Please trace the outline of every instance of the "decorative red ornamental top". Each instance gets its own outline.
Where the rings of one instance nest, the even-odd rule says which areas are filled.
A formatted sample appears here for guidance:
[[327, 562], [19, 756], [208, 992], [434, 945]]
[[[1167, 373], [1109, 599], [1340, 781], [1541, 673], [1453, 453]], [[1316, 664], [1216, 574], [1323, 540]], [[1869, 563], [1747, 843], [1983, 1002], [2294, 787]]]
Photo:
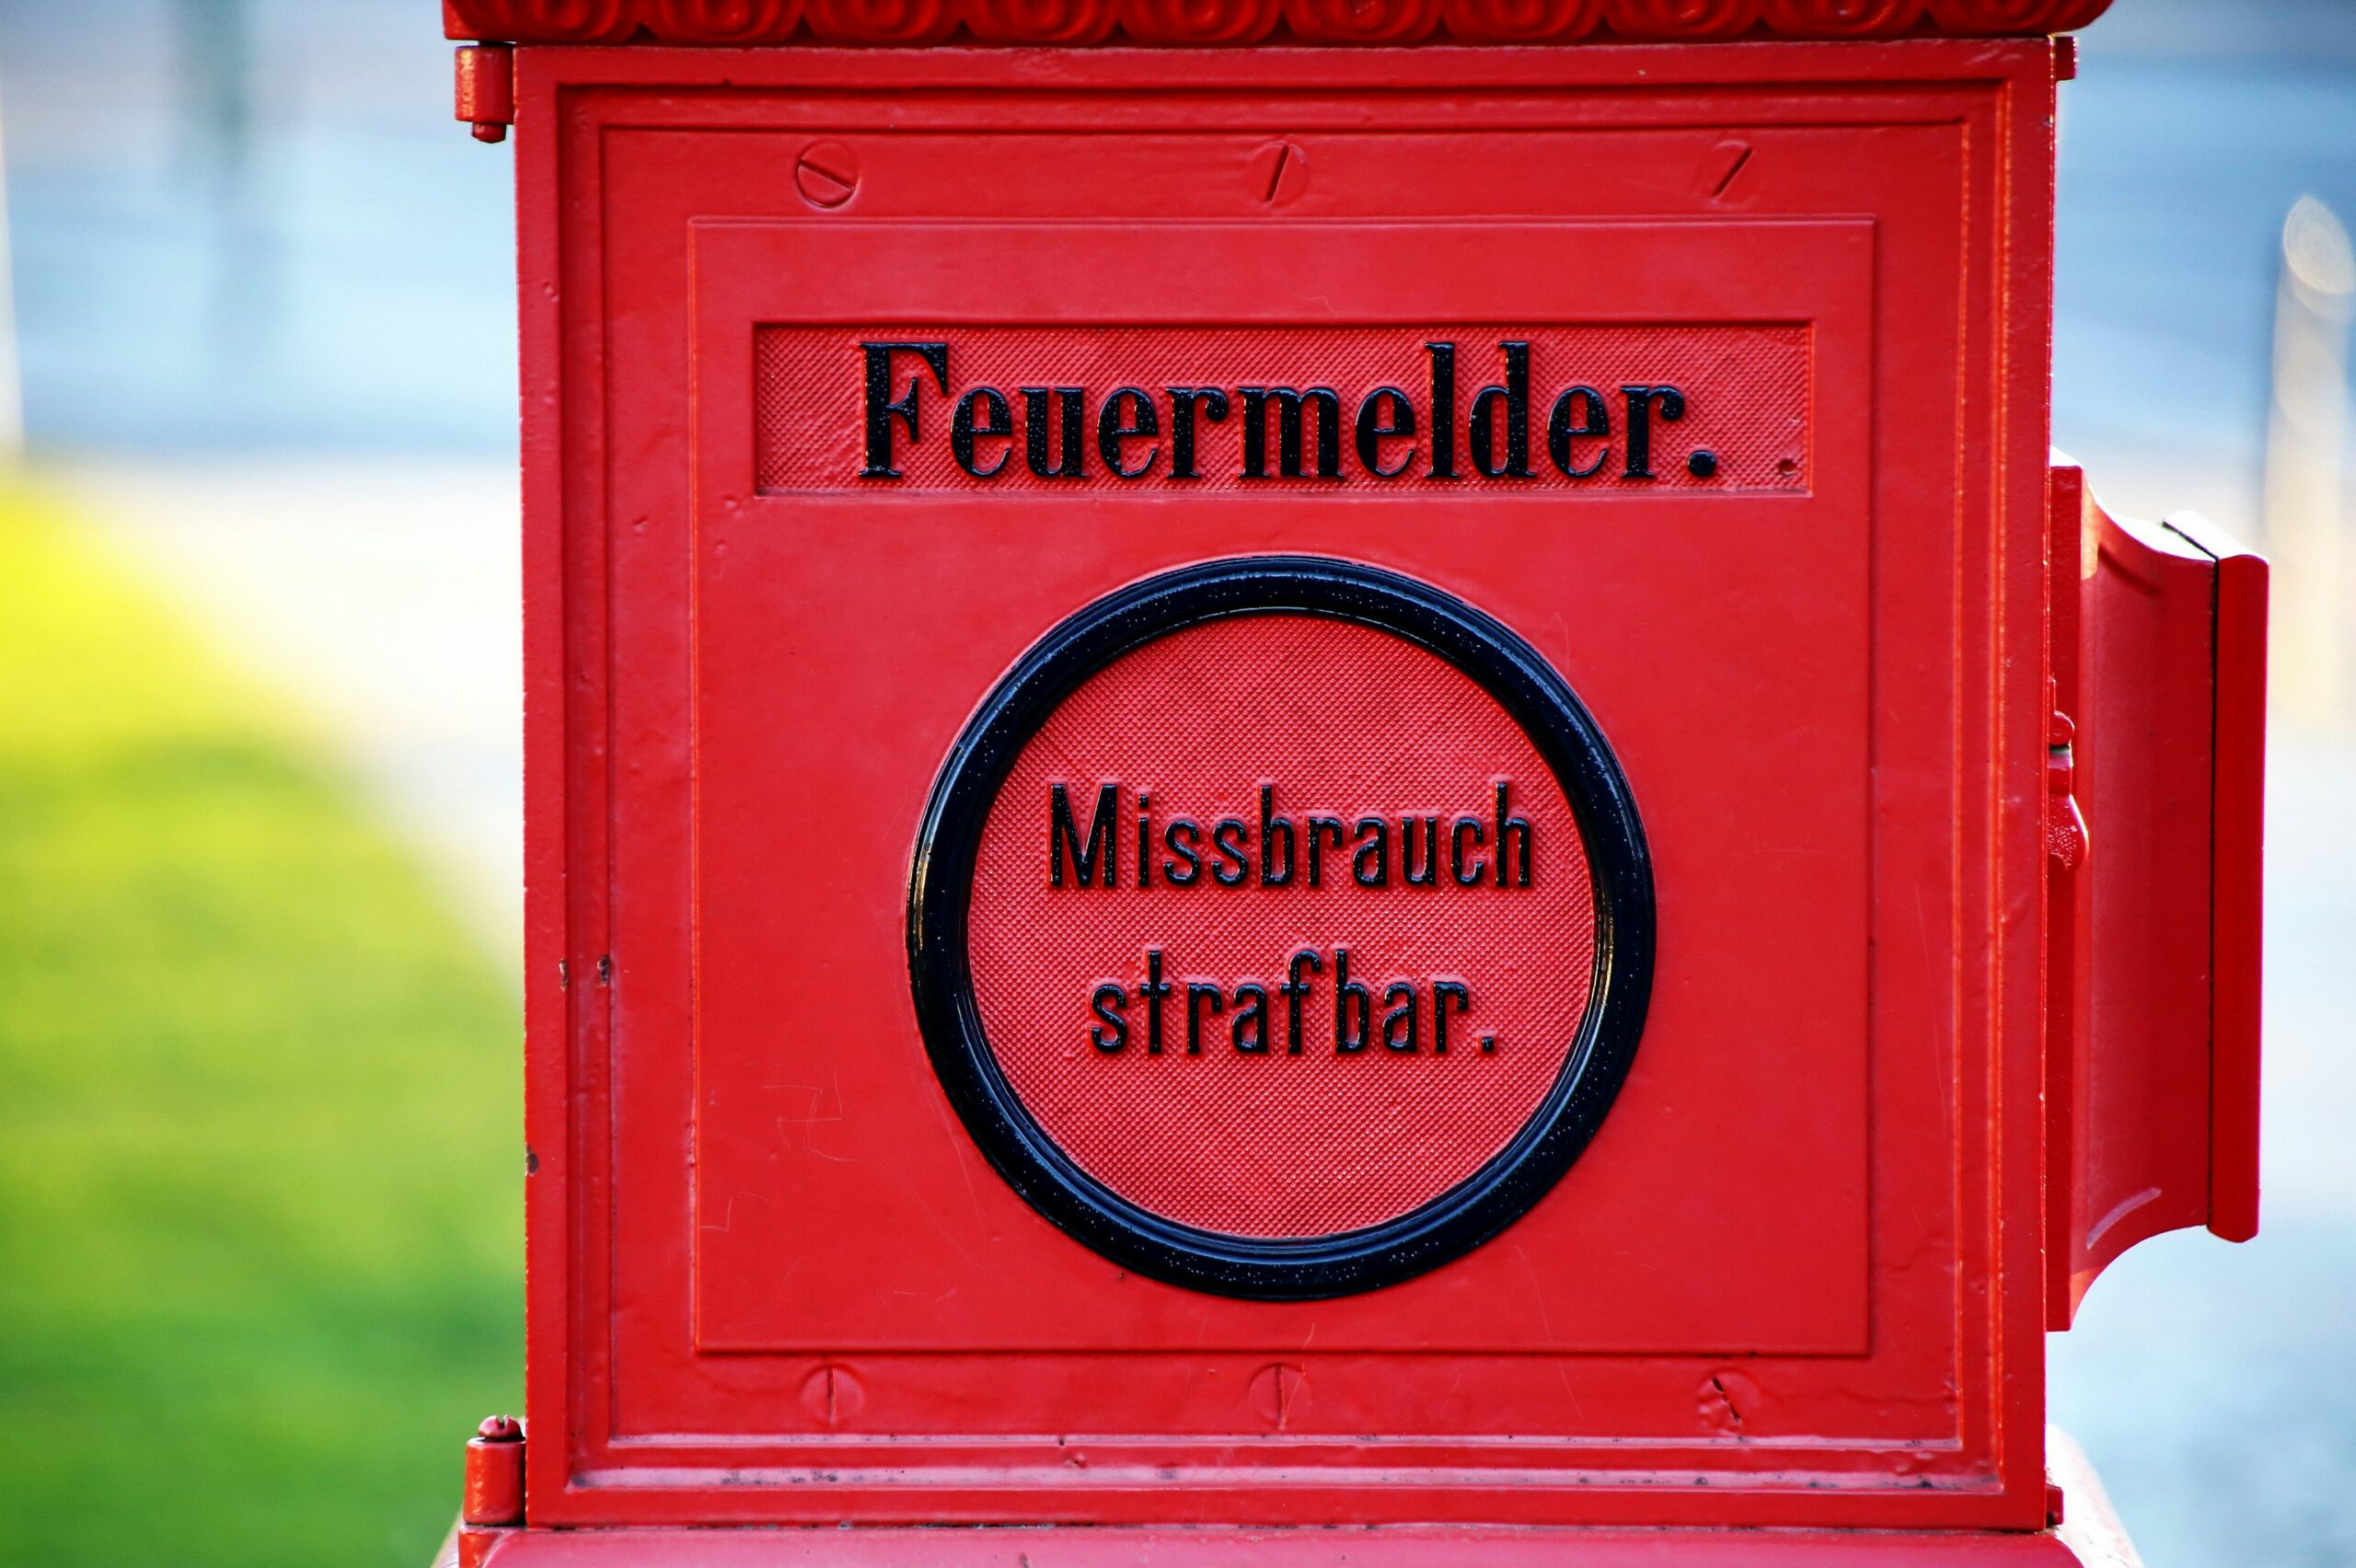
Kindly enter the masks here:
[[1560, 43], [1622, 40], [1695, 41], [1762, 38], [1827, 40], [1924, 36], [1999, 37], [2054, 34], [2084, 27], [2106, 11], [2110, 0], [445, 0], [445, 31], [454, 39], [515, 43], [652, 43], [718, 46], [787, 43], [918, 45], [943, 42], [962, 31], [976, 41], [1005, 44], [1089, 45], [1114, 40], [1136, 45], [1230, 45], [1276, 41], [1318, 44], [1398, 45], [1441, 38], [1460, 43]]

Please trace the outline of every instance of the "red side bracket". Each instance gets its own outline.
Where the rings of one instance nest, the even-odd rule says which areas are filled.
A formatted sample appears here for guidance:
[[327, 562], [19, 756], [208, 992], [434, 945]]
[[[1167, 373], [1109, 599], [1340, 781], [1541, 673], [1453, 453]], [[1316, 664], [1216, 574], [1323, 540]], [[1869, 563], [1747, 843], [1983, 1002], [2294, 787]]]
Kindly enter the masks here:
[[2076, 467], [2056, 467], [2051, 480], [2052, 664], [2055, 715], [2050, 726], [2049, 801], [2048, 1324], [2066, 1328], [2094, 1277], [2131, 1244], [2168, 1229], [2202, 1226], [2233, 1241], [2257, 1232], [2260, 915], [2267, 563], [2187, 513], [2153, 525], [2115, 520], [2095, 503]]

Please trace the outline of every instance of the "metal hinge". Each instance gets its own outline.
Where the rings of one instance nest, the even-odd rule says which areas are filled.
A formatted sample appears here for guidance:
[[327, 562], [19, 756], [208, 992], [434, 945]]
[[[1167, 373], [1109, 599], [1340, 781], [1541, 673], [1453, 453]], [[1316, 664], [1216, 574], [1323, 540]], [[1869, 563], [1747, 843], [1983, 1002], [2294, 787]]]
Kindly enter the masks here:
[[2089, 846], [2086, 823], [2075, 796], [2074, 741], [2075, 728], [2071, 719], [2057, 708], [2050, 713], [2048, 741], [2046, 843], [2049, 854], [2065, 869], [2074, 869], [2085, 856]]
[[474, 137], [488, 144], [502, 141], [514, 121], [514, 50], [502, 44], [467, 44], [456, 50], [455, 102], [456, 119], [470, 124]]
[[514, 1418], [502, 1415], [486, 1419], [468, 1444], [461, 1515], [455, 1539], [456, 1568], [479, 1568], [494, 1541], [525, 1523], [525, 1427]]

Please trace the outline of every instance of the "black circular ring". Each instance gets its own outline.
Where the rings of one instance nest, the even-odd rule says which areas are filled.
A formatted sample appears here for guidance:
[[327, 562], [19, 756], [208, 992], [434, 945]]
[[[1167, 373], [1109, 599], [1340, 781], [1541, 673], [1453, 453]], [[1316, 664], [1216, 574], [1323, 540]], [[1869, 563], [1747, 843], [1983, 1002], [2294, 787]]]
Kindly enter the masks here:
[[[951, 750], [923, 815], [912, 872], [907, 942], [916, 1010], [928, 1052], [947, 1096], [987, 1159], [1017, 1193], [1058, 1228], [1121, 1265], [1175, 1286], [1262, 1301], [1317, 1299], [1368, 1290], [1412, 1277], [1462, 1255], [1520, 1217], [1557, 1182], [1592, 1138], [1630, 1066], [1646, 1012], [1654, 960], [1655, 921], [1650, 860], [1631, 790], [1601, 732], [1565, 681], [1530, 644], [1493, 618], [1435, 588], [1392, 572], [1325, 557], [1257, 556], [1212, 561], [1160, 573], [1094, 602], [1053, 628], [991, 691]], [[1018, 755], [1060, 702], [1091, 674], [1146, 642], [1205, 622], [1265, 613], [1327, 617], [1385, 630], [1430, 651], [1477, 681], [1529, 734], [1564, 788], [1586, 843], [1596, 902], [1594, 972], [1581, 1032], [1547, 1097], [1508, 1145], [1466, 1180], [1408, 1213], [1369, 1228], [1307, 1238], [1242, 1238], [1174, 1223], [1133, 1203], [1086, 1172], [1040, 1127], [1006, 1079], [988, 1044], [974, 997], [967, 941], [971, 883], [985, 822]]]

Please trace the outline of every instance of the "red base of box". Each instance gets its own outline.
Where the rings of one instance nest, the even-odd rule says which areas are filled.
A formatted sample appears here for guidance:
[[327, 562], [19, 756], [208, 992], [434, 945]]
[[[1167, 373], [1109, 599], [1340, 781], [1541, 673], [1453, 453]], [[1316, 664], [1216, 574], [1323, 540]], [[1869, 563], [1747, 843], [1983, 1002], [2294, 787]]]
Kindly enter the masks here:
[[740, 1528], [461, 1529], [446, 1542], [435, 1568], [1783, 1568], [1903, 1563], [1940, 1568], [2140, 1568], [2140, 1562], [2085, 1456], [2067, 1436], [2053, 1431], [2049, 1439], [2050, 1472], [2066, 1514], [2060, 1528], [2038, 1533], [1404, 1527], [1284, 1529], [1198, 1528]]
[[1242, 1531], [1209, 1529], [1024, 1529], [998, 1528], [964, 1530], [680, 1528], [495, 1531], [479, 1561], [487, 1568], [1111, 1568], [1116, 1564], [1150, 1564], [1155, 1568], [1813, 1568], [1819, 1564], [1918, 1563], [1944, 1568], [2128, 1568], [2133, 1556], [2089, 1554], [2074, 1532], [2003, 1533], [1555, 1528], [1442, 1531], [1394, 1528]]

